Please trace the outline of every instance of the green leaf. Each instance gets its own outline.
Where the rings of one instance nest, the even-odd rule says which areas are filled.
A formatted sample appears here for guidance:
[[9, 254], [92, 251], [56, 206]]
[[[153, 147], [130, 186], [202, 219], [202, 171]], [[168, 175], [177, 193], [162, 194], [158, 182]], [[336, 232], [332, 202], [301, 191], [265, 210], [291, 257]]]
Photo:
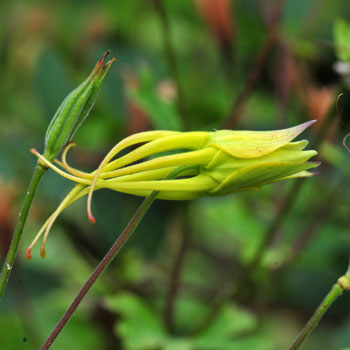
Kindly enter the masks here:
[[232, 339], [233, 336], [237, 336], [245, 332], [252, 331], [257, 325], [257, 321], [254, 315], [247, 311], [232, 304], [228, 304], [223, 306], [222, 306], [220, 311], [216, 319], [212, 323], [197, 339], [197, 341], [208, 341], [212, 342], [215, 341], [218, 343]]
[[[124, 293], [106, 298], [106, 304], [109, 309], [116, 312], [121, 315], [121, 319], [117, 323], [115, 329], [118, 336], [122, 338], [123, 345], [126, 350], [148, 350], [152, 349], [167, 350], [224, 350], [243, 349], [245, 344], [257, 346], [263, 343], [260, 336], [251, 338], [243, 336], [244, 333], [256, 330], [257, 322], [255, 316], [249, 312], [232, 304], [224, 305], [220, 310], [218, 315], [209, 326], [200, 334], [196, 336], [173, 336], [166, 333], [161, 321], [161, 316], [149, 307], [144, 300], [136, 296]], [[192, 301], [193, 305], [188, 301], [184, 303], [179, 298], [177, 305], [183, 305], [176, 311], [184, 313], [180, 319], [189, 318], [186, 322], [197, 321], [203, 316], [194, 314], [196, 302]]]
[[123, 343], [126, 350], [146, 350], [156, 348], [163, 348], [165, 343], [166, 335], [160, 319], [156, 313], [140, 298], [131, 294], [124, 293], [109, 297], [106, 300], [107, 305], [110, 310], [115, 311], [123, 317], [116, 325], [116, 333], [123, 339]]

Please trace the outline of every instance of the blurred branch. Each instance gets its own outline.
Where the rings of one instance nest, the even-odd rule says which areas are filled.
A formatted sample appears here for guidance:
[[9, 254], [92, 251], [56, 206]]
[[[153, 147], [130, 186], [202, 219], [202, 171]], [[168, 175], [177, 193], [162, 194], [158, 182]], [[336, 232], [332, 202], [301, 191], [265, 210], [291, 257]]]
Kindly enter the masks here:
[[254, 270], [259, 266], [266, 250], [274, 240], [275, 237], [288, 215], [290, 211], [297, 199], [301, 189], [305, 181], [298, 179], [292, 186], [284, 199], [279, 207], [277, 212], [267, 229], [262, 240], [259, 245], [252, 260], [247, 265], [243, 267], [239, 274], [238, 282], [233, 291], [231, 295], [233, 298], [237, 297], [242, 294], [246, 287], [250, 284]]
[[350, 264], [348, 269], [344, 275], [338, 279], [337, 283], [335, 283], [330, 291], [315, 312], [304, 328], [293, 343], [289, 348], [289, 350], [297, 350], [308, 336], [309, 336], [316, 327], [321, 319], [325, 313], [337, 298], [345, 291], [350, 291]]
[[164, 6], [163, 0], [154, 0], [154, 4], [156, 12], [157, 12], [162, 26], [165, 55], [168, 62], [168, 67], [171, 75], [176, 84], [177, 88], [177, 94], [178, 96], [177, 101], [177, 105], [178, 111], [182, 119], [185, 129], [188, 129], [188, 121], [186, 117], [185, 108], [185, 99], [180, 80], [176, 58], [173, 46], [171, 40], [171, 33], [169, 21], [166, 10]]
[[179, 249], [175, 258], [171, 273], [169, 282], [165, 308], [164, 313], [164, 320], [169, 332], [174, 333], [175, 329], [174, 320], [174, 311], [176, 300], [180, 286], [181, 271], [184, 265], [184, 261], [185, 255], [189, 247], [191, 238], [191, 233], [186, 227], [188, 226], [187, 221], [187, 213], [188, 205], [185, 204], [180, 213], [181, 217], [180, 219], [181, 223], [180, 232], [177, 233], [181, 240]]
[[210, 0], [193, 0], [197, 8], [213, 35], [217, 43], [227, 78], [230, 84], [231, 84], [234, 79], [235, 51], [236, 35], [236, 24], [234, 6], [234, 0], [218, 0], [214, 1]]
[[232, 106], [229, 116], [223, 125], [225, 129], [233, 129], [237, 124], [248, 99], [255, 87], [268, 56], [278, 37], [279, 27], [279, 22], [281, 15], [281, 11], [285, 0], [276, 0], [273, 10], [268, 23], [268, 31], [266, 35], [265, 40], [262, 45], [251, 68], [243, 87], [243, 88]]
[[[321, 203], [311, 216], [312, 217], [309, 223], [291, 245], [291, 252], [285, 260], [275, 269], [273, 269], [268, 277], [270, 283], [275, 283], [288, 275], [288, 271], [292, 268], [293, 263], [295, 263], [317, 237], [321, 230], [317, 231], [321, 226], [329, 220], [337, 207], [337, 202], [335, 200], [344, 188], [342, 179], [338, 179], [331, 190], [327, 193], [325, 197], [320, 200]], [[329, 203], [335, 203], [330, 206]]]
[[[321, 203], [321, 204], [314, 214], [313, 218], [310, 222], [292, 244], [292, 254], [288, 262], [296, 261], [299, 257], [316, 237], [316, 230], [324, 223], [328, 221], [328, 220], [335, 211], [337, 202], [336, 199], [343, 189], [343, 184], [340, 180], [337, 183], [327, 196]], [[329, 206], [331, 202], [333, 205]]]
[[292, 90], [293, 81], [295, 73], [296, 68], [295, 59], [289, 46], [288, 42], [284, 38], [280, 38], [276, 44], [276, 61], [273, 68], [273, 73], [274, 85], [277, 109], [277, 123], [281, 128], [288, 123], [287, 116], [288, 118], [288, 105]]

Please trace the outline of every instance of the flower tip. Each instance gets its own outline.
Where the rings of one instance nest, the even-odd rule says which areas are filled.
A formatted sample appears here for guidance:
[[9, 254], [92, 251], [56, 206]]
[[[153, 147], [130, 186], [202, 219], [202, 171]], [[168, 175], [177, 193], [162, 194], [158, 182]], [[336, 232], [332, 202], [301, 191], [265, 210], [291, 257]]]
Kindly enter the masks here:
[[311, 161], [307, 163], [314, 165], [313, 166], [313, 167], [317, 167], [321, 165], [322, 163], [319, 161]]
[[26, 259], [31, 260], [32, 258], [31, 250], [33, 249], [29, 248], [28, 248], [25, 253], [25, 255]]
[[113, 62], [117, 61], [117, 59], [115, 55], [114, 57], [105, 64], [104, 64], [103, 69], [104, 71], [107, 67], [107, 71], [109, 69]]
[[96, 222], [96, 220], [91, 213], [88, 213], [88, 218], [90, 222], [90, 223], [95, 224]]
[[106, 57], [110, 54], [111, 51], [109, 50], [103, 54], [96, 64], [92, 72], [93, 76], [99, 76], [104, 69]]
[[299, 125], [299, 127], [301, 127], [303, 131], [306, 129], [310, 126], [317, 122], [317, 120], [315, 119], [308, 121]]
[[41, 257], [44, 258], [46, 257], [46, 254], [45, 247], [41, 247], [40, 254]]
[[[91, 204], [92, 198], [93, 189], [95, 180], [95, 177], [90, 186], [90, 190], [88, 195], [87, 206], [87, 212], [89, 221], [94, 224], [96, 221], [96, 220], [92, 214]], [[98, 173], [99, 172], [95, 173], [98, 174]]]
[[317, 121], [318, 120], [312, 120], [305, 122], [301, 124], [297, 125], [294, 127], [287, 129], [292, 133], [289, 135], [294, 135], [293, 139], [294, 138], [299, 135], [305, 130]]
[[39, 154], [38, 153], [38, 151], [34, 148], [30, 148], [30, 152], [35, 155]]
[[98, 61], [98, 63], [96, 63], [100, 66], [103, 65], [105, 61], [107, 56], [109, 55], [111, 51], [109, 50], [107, 50], [101, 57]]
[[110, 54], [111, 50], [107, 50], [103, 55], [101, 58], [102, 59], [106, 59], [106, 57]]

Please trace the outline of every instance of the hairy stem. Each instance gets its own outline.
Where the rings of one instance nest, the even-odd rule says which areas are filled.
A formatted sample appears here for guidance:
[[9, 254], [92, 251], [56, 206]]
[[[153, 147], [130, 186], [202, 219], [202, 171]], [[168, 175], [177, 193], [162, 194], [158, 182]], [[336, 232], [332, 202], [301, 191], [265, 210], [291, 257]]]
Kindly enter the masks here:
[[3, 266], [0, 278], [0, 301], [7, 285], [11, 271], [13, 267], [22, 235], [24, 226], [35, 194], [41, 179], [47, 169], [44, 167], [38, 164], [35, 168], [32, 178], [24, 199], [15, 230], [8, 252], [5, 260]]
[[334, 284], [330, 291], [322, 302], [316, 310], [315, 312], [293, 343], [289, 348], [289, 350], [297, 350], [304, 341], [311, 333], [314, 330], [325, 313], [337, 298], [345, 291], [350, 291], [350, 264], [348, 270], [346, 274], [338, 279], [337, 283]]
[[[52, 344], [70, 319], [91, 287], [106, 269], [110, 264], [135, 230], [151, 205], [159, 193], [159, 191], [153, 191], [149, 196], [145, 198], [124, 230], [101, 261], [80, 290], [75, 298], [45, 342], [40, 349], [45, 350], [49, 349]], [[193, 166], [183, 166], [178, 168], [166, 177], [167, 179], [176, 177], [176, 176], [192, 167]]]

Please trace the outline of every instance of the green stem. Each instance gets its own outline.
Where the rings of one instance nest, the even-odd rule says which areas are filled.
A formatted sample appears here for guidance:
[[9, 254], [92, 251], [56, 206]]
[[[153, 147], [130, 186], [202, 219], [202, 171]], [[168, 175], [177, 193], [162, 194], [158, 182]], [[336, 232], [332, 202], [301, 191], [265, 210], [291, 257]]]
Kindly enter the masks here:
[[[42, 346], [40, 350], [48, 350], [67, 323], [87, 293], [95, 282], [111, 263], [135, 230], [151, 205], [159, 193], [159, 191], [152, 191], [149, 196], [145, 198], [124, 230], [101, 261], [80, 290], [75, 298], [45, 342]], [[177, 175], [194, 167], [191, 165], [189, 166], [183, 166], [176, 169], [165, 178], [168, 179], [175, 178]]]
[[325, 313], [337, 298], [345, 291], [350, 291], [350, 266], [345, 275], [339, 278], [336, 284], [334, 284], [332, 288], [315, 312], [293, 343], [289, 348], [289, 350], [297, 350], [303, 342], [311, 333], [315, 328]]
[[15, 258], [17, 253], [24, 226], [28, 215], [29, 210], [40, 181], [47, 169], [40, 165], [36, 165], [32, 178], [24, 199], [15, 230], [6, 258], [3, 265], [2, 271], [0, 277], [0, 301], [7, 285], [11, 271], [13, 267]]

